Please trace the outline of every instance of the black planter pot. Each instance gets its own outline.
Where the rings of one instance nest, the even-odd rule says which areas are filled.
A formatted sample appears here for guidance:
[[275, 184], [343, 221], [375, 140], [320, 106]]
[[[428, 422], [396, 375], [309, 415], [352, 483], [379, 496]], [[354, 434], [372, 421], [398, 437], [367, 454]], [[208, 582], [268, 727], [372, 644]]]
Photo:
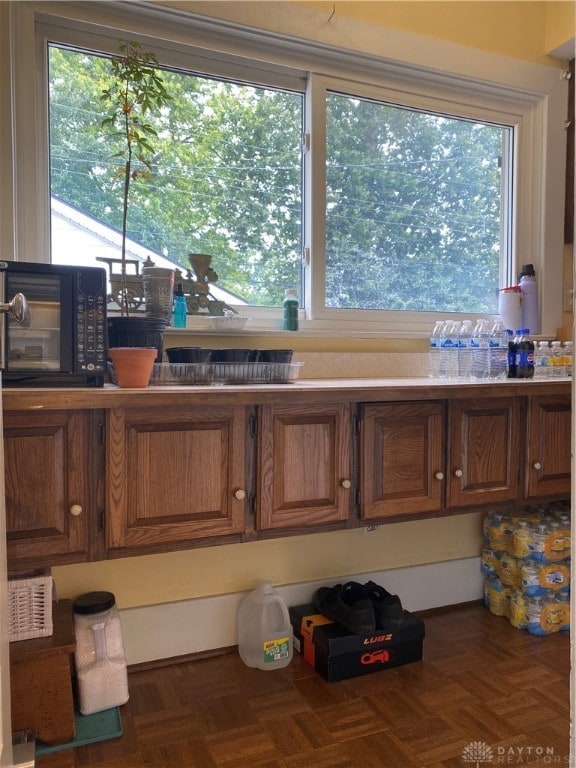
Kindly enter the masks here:
[[156, 363], [162, 363], [164, 333], [168, 323], [165, 319], [150, 317], [129, 317], [115, 316], [117, 317], [107, 317], [108, 348], [117, 347], [155, 347], [157, 351]]

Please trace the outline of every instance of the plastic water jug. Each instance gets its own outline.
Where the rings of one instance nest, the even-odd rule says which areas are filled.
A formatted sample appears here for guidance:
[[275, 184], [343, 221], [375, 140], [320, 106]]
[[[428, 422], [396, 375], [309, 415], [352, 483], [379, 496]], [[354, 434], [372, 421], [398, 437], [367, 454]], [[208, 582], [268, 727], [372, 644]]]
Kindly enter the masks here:
[[248, 667], [255, 667], [267, 671], [281, 668], [288, 665], [293, 656], [293, 636], [287, 608], [282, 599], [269, 582], [264, 582], [242, 599], [238, 611], [238, 642], [240, 658]]
[[91, 592], [79, 596], [73, 602], [74, 629], [76, 638], [75, 664], [78, 683], [79, 707], [81, 713], [87, 715], [124, 704], [129, 698], [126, 661], [120, 621], [114, 595], [109, 592]]

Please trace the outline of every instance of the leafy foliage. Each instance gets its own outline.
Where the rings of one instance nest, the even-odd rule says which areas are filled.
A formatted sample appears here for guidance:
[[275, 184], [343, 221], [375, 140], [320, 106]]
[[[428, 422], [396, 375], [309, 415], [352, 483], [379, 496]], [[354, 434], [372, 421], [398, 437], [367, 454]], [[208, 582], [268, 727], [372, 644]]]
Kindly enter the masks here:
[[[329, 94], [327, 104], [326, 305], [330, 307], [430, 311], [492, 312], [496, 310], [500, 254], [502, 150], [507, 129], [402, 108], [340, 94]], [[150, 100], [143, 109], [147, 120], [133, 127], [143, 153], [136, 153], [137, 172], [131, 176], [129, 236], [188, 268], [188, 252], [212, 253], [220, 284], [253, 304], [281, 306], [285, 288], [301, 285], [302, 174], [301, 137], [304, 104], [302, 94], [242, 84], [163, 69], [162, 82], [171, 99], [167, 105]], [[117, 202], [124, 164], [111, 136], [104, 137], [98, 125], [109, 117], [99, 109], [101, 91], [111, 91], [110, 62], [106, 57], [50, 46], [51, 167], [52, 193], [109, 225], [121, 229], [123, 222]], [[122, 133], [122, 123], [116, 123], [115, 134]]]
[[164, 85], [157, 59], [153, 53], [142, 51], [142, 46], [136, 41], [127, 41], [120, 40], [118, 44], [120, 55], [111, 59], [112, 77], [111, 84], [102, 91], [101, 99], [113, 111], [102, 119], [100, 125], [111, 133], [112, 138], [118, 140], [120, 149], [111, 156], [120, 158], [125, 162], [122, 177], [122, 244], [121, 251], [123, 288], [121, 294], [121, 309], [123, 314], [128, 312], [125, 259], [126, 255], [127, 221], [131, 183], [140, 177], [148, 178], [152, 169], [151, 160], [154, 150], [154, 140], [158, 138], [158, 134], [152, 123], [145, 119], [147, 114], [155, 108], [159, 110], [170, 102], [170, 97]]

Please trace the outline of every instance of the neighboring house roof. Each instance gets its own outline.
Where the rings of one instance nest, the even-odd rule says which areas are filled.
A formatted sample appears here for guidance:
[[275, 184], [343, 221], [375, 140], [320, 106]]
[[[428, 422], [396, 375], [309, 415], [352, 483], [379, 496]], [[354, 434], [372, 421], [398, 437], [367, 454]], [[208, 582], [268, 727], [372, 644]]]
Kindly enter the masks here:
[[[51, 202], [52, 218], [51, 217], [52, 263], [59, 264], [94, 266], [107, 268], [107, 264], [97, 259], [120, 259], [121, 247], [121, 233], [74, 207], [52, 196]], [[155, 266], [178, 270], [185, 274], [186, 270], [182, 265], [167, 258], [162, 254], [128, 238], [126, 242], [126, 259], [136, 260], [143, 264], [149, 256]], [[210, 292], [214, 298], [232, 304], [246, 304], [247, 302], [231, 292], [211, 283]]]

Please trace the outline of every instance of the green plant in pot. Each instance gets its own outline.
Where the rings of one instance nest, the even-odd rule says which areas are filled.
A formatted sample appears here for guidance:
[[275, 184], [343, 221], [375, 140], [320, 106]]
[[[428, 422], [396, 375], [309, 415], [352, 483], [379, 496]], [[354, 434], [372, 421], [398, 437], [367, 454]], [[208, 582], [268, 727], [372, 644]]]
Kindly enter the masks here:
[[120, 316], [108, 318], [109, 347], [132, 347], [153, 346], [158, 349], [157, 361], [161, 362], [164, 331], [168, 320], [156, 317], [130, 316], [130, 301], [129, 278], [127, 274], [126, 247], [129, 208], [132, 184], [138, 180], [143, 180], [151, 176], [155, 141], [158, 137], [157, 131], [149, 120], [150, 113], [170, 104], [171, 97], [166, 89], [156, 56], [152, 53], [143, 51], [139, 42], [120, 40], [118, 44], [119, 54], [111, 59], [112, 77], [111, 85], [102, 92], [102, 100], [110, 109], [109, 113], [101, 122], [101, 127], [112, 134], [118, 141], [119, 150], [112, 157], [122, 158], [124, 162], [121, 172], [122, 196], [121, 265], [121, 288], [119, 294]]

